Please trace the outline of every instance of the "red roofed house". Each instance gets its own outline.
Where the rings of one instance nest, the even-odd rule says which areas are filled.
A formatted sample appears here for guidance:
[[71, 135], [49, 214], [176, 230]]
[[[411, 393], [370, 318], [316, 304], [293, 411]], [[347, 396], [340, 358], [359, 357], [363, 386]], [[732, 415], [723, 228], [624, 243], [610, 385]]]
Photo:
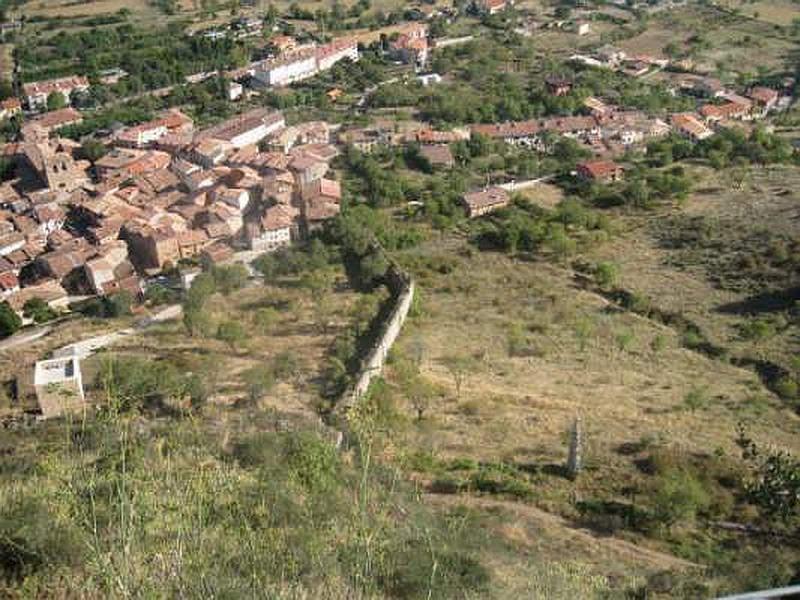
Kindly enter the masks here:
[[320, 179], [303, 188], [303, 195], [302, 212], [306, 229], [309, 232], [319, 228], [327, 220], [339, 214], [341, 206], [341, 187], [338, 181], [326, 179]]
[[507, 206], [509, 205], [511, 199], [509, 193], [501, 187], [490, 187], [484, 189], [464, 194], [462, 200], [467, 211], [468, 217], [473, 218], [480, 216]]
[[0, 101], [0, 119], [6, 119], [14, 116], [22, 112], [21, 102], [16, 98], [11, 97]]
[[672, 115], [671, 122], [674, 128], [682, 135], [694, 141], [700, 141], [712, 136], [714, 132], [701, 122], [701, 121], [691, 114], [682, 113]]
[[70, 107], [47, 112], [31, 121], [31, 124], [35, 125], [47, 132], [70, 125], [81, 123], [83, 118], [80, 112]]
[[486, 15], [493, 15], [505, 9], [507, 5], [506, 0], [475, 0], [474, 7], [478, 13]]
[[759, 86], [751, 89], [747, 95], [751, 99], [753, 100], [755, 105], [754, 112], [758, 111], [759, 116], [763, 116], [776, 105], [779, 96], [777, 91], [769, 88]]
[[421, 38], [411, 37], [407, 34], [403, 34], [389, 44], [389, 53], [392, 58], [403, 62], [407, 64], [413, 64], [421, 67], [426, 64], [428, 57], [429, 44], [426, 38]]
[[249, 223], [245, 228], [245, 235], [249, 248], [254, 251], [267, 252], [273, 251], [291, 244], [294, 221], [298, 211], [294, 208], [284, 205], [277, 205], [268, 208], [258, 223]]
[[77, 91], [86, 91], [89, 87], [89, 83], [86, 77], [73, 76], [57, 79], [23, 84], [23, 94], [30, 109], [33, 110], [42, 108], [47, 106], [47, 99], [50, 94], [55, 92], [63, 94], [65, 102], [69, 103], [71, 99], [71, 95]]
[[16, 274], [12, 271], [7, 271], [0, 273], [0, 298], [5, 299], [20, 290], [19, 281]]
[[589, 181], [601, 182], [605, 183], [618, 181], [622, 179], [623, 169], [619, 164], [609, 160], [596, 160], [582, 163], [577, 166], [577, 173], [580, 178]]

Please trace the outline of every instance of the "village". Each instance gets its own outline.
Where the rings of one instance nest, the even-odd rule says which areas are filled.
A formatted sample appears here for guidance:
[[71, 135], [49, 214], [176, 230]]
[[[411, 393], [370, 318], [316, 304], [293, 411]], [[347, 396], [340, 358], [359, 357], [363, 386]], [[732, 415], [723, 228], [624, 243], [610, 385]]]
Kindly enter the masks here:
[[[675, 84], [675, 92], [697, 97], [697, 112], [672, 114], [664, 119], [621, 108], [594, 96], [583, 100], [583, 115], [472, 125], [445, 131], [425, 127], [399, 132], [391, 126], [343, 127], [323, 122], [301, 122], [288, 126], [279, 110], [254, 108], [212, 127], [197, 132], [190, 117], [172, 108], [158, 119], [116, 131], [108, 142], [111, 150], [92, 164], [79, 158], [79, 143], [57, 136], [57, 129], [82, 122], [82, 113], [70, 107], [39, 113], [53, 94], [62, 94], [67, 104], [71, 95], [89, 87], [84, 77], [24, 84], [24, 99], [3, 101], [6, 117], [22, 111], [22, 100], [32, 115], [22, 126], [20, 140], [6, 144], [2, 156], [25, 164], [29, 178], [4, 182], [0, 191], [3, 210], [3, 234], [0, 243], [0, 281], [2, 297], [23, 318], [25, 304], [36, 297], [57, 309], [65, 309], [72, 296], [107, 295], [126, 290], [135, 298], [143, 293], [145, 278], [176, 267], [183, 261], [231, 261], [235, 251], [269, 252], [308, 235], [339, 212], [343, 193], [330, 164], [347, 145], [367, 154], [380, 147], [419, 144], [419, 152], [436, 168], [451, 168], [455, 164], [450, 145], [477, 135], [546, 154], [561, 135], [576, 141], [596, 157], [577, 166], [576, 176], [590, 181], [613, 182], [625, 176], [619, 160], [629, 150], [675, 133], [695, 143], [706, 139], [725, 127], [750, 128], [779, 106], [781, 91], [757, 86], [738, 94], [709, 78], [685, 77]], [[358, 61], [359, 49], [353, 40], [340, 39], [318, 47], [301, 47], [285, 36], [276, 42], [281, 49], [280, 57], [263, 61], [244, 72], [256, 86], [279, 87], [311, 77], [343, 60]], [[428, 62], [429, 32], [425, 24], [413, 24], [392, 42], [390, 53], [401, 61], [421, 66]], [[470, 217], [507, 205], [512, 195], [496, 185], [488, 190], [473, 190], [463, 200]], [[555, 97], [568, 95], [574, 82], [554, 75], [546, 80], [547, 91]], [[604, 48], [596, 54], [606, 68], [616, 68], [627, 60], [625, 53]], [[243, 94], [242, 84], [231, 81], [231, 101]]]
[[717, 598], [798, 584], [800, 390], [797, 217], [800, 153], [797, 56], [800, 12], [792, 0], [451, 0], [297, 2], [134, 0], [128, 3], [13, 0], [0, 15], [0, 596], [367, 598]]

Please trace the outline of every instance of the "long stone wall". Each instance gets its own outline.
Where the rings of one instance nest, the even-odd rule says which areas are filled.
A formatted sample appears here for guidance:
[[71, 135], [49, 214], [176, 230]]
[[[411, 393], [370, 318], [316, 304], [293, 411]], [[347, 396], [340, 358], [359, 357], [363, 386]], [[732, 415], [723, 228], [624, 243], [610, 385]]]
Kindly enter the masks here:
[[340, 416], [345, 416], [347, 412], [367, 391], [372, 380], [381, 373], [389, 352], [400, 332], [410, 309], [413, 300], [415, 288], [414, 283], [409, 276], [400, 270], [396, 265], [392, 264], [388, 276], [388, 283], [394, 304], [388, 316], [382, 325], [381, 330], [374, 344], [362, 359], [360, 368], [352, 385], [337, 404], [335, 410]]

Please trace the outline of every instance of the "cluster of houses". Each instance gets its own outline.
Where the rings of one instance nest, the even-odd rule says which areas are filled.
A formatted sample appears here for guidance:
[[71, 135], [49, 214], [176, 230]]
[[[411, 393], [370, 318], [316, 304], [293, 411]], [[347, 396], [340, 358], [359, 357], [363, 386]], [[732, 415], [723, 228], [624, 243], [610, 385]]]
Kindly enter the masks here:
[[[55, 124], [52, 112], [26, 123], [21, 142], [6, 145], [2, 153], [18, 162], [25, 177], [0, 185], [0, 296], [19, 312], [30, 298], [39, 297], [55, 308], [65, 306], [70, 295], [112, 294], [124, 289], [135, 295], [141, 294], [141, 276], [158, 273], [188, 258], [216, 263], [232, 259], [235, 250], [263, 252], [286, 246], [340, 212], [341, 187], [329, 174], [330, 163], [340, 152], [331, 142], [331, 127], [323, 121], [287, 126], [281, 113], [259, 107], [203, 131], [195, 131], [191, 118], [176, 110], [167, 111], [154, 121], [123, 129], [113, 138], [111, 150], [92, 164], [80, 158], [79, 146], [72, 141], [50, 136]], [[81, 117], [75, 110], [63, 109], [58, 124]]]

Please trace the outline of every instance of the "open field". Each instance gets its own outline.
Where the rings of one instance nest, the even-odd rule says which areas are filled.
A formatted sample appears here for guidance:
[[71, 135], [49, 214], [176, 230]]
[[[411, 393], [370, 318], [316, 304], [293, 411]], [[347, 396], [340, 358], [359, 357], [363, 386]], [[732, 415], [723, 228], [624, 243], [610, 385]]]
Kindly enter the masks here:
[[[748, 281], [745, 272], [735, 266], [737, 261], [749, 261], [748, 255], [798, 236], [798, 201], [797, 186], [800, 181], [800, 170], [795, 166], [749, 169], [740, 190], [734, 174], [725, 171], [719, 172], [703, 167], [695, 167], [696, 189], [684, 208], [655, 215], [629, 218], [623, 226], [624, 234], [598, 250], [594, 259], [614, 261], [620, 268], [620, 286], [654, 300], [662, 309], [683, 314], [700, 326], [711, 341], [741, 354], [766, 358], [787, 367], [792, 355], [797, 352], [795, 331], [793, 327], [778, 332], [768, 340], [753, 341], [741, 338], [741, 326], [750, 318], [769, 316], [775, 312], [773, 294], [783, 292], [790, 283]], [[671, 227], [686, 227], [694, 222], [707, 238], [702, 244], [671, 248]], [[672, 226], [665, 225], [671, 217], [677, 219]], [[770, 271], [762, 266], [761, 273], [765, 275]]]
[[[641, 466], [654, 451], [701, 461], [716, 460], [737, 469], [739, 451], [735, 443], [736, 424], [743, 421], [758, 443], [799, 451], [800, 418], [763, 387], [756, 374], [685, 348], [678, 331], [610, 305], [603, 297], [576, 287], [570, 269], [475, 251], [462, 239], [449, 237], [401, 257], [417, 274], [423, 305], [423, 316], [411, 320], [403, 331], [396, 356], [422, 356], [421, 373], [438, 391], [421, 420], [414, 419], [413, 402], [408, 405], [396, 371], [388, 370], [389, 386], [408, 421], [394, 436], [387, 453], [401, 458], [424, 487], [436, 491], [461, 473], [462, 465], [507, 465], [530, 486], [527, 503], [570, 519], [580, 519], [575, 501], [626, 505], [628, 493], [643, 494], [636, 503], [644, 507], [650, 484]], [[587, 441], [587, 472], [574, 485], [560, 475], [567, 453], [567, 432], [576, 416], [583, 420]], [[610, 539], [634, 540], [638, 546], [668, 553], [677, 551], [662, 539], [643, 538], [622, 527]], [[685, 283], [666, 271], [662, 280], [655, 268], [648, 275], [679, 298]], [[735, 579], [738, 572], [703, 564], [713, 572], [703, 577], [710, 583], [716, 575]], [[611, 575], [613, 561], [597, 562], [598, 572]], [[455, 357], [469, 365], [459, 376], [452, 366]], [[635, 260], [645, 249], [627, 244], [626, 251]], [[687, 398], [702, 397], [702, 407], [688, 409]], [[646, 575], [651, 564], [640, 564], [629, 573]], [[696, 562], [694, 551], [684, 546], [678, 554]]]
[[796, 3], [789, 0], [760, 0], [744, 2], [740, 0], [728, 0], [719, 3], [725, 7], [738, 10], [743, 14], [750, 17], [773, 24], [784, 26], [790, 25], [795, 18], [800, 17], [800, 6]]
[[[318, 383], [324, 363], [324, 356], [334, 339], [350, 322], [350, 310], [356, 299], [356, 294], [339, 285], [338, 291], [327, 294], [324, 303], [312, 300], [308, 292], [283, 286], [257, 286], [235, 292], [229, 296], [216, 295], [209, 301], [207, 309], [213, 321], [217, 323], [234, 320], [245, 325], [246, 338], [234, 347], [211, 337], [189, 336], [181, 321], [173, 321], [149, 330], [114, 347], [113, 352], [125, 356], [140, 356], [148, 359], [167, 360], [187, 371], [205, 375], [210, 368], [214, 372], [212, 401], [222, 407], [247, 402], [246, 373], [248, 369], [264, 367], [271, 364], [279, 356], [290, 357], [291, 371], [258, 401], [259, 408], [314, 415], [318, 404], [319, 392]], [[273, 311], [270, 324], [260, 323], [257, 316], [265, 310]], [[92, 361], [101, 363], [105, 357], [97, 354]]]
[[637, 36], [620, 42], [620, 47], [632, 53], [645, 53], [664, 57], [664, 48], [672, 42], [680, 50], [690, 49], [692, 40], [705, 40], [707, 44], [692, 51], [691, 56], [699, 66], [712, 70], [721, 65], [741, 71], [755, 71], [759, 69], [786, 69], [791, 63], [795, 45], [769, 24], [727, 14], [710, 7], [690, 7], [680, 11], [671, 11], [659, 14], [651, 19], [646, 30]]

